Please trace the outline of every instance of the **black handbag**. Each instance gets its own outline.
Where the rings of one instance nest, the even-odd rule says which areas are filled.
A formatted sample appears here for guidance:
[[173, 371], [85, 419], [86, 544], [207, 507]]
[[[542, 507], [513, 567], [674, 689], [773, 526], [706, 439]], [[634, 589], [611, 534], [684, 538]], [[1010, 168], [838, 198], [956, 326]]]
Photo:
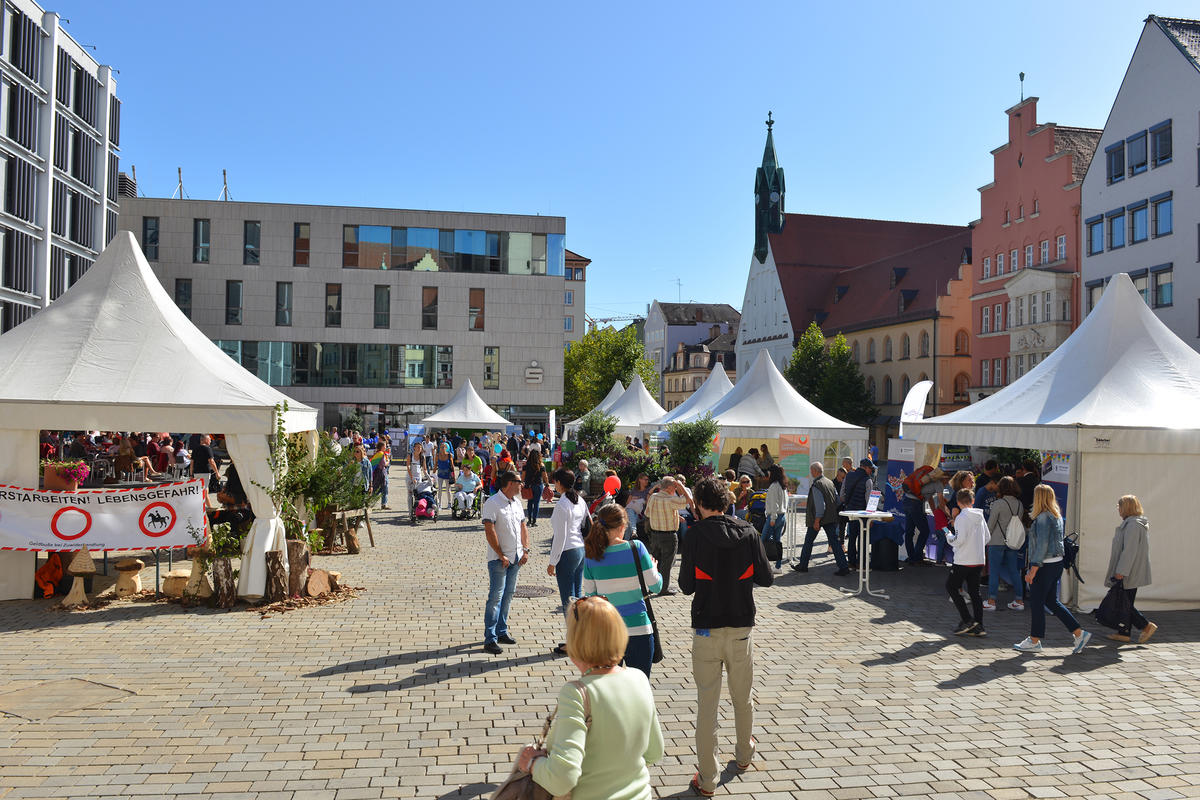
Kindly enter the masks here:
[[654, 642], [654, 652], [652, 656], [652, 663], [659, 663], [665, 658], [664, 653], [655, 615], [652, 606], [649, 593], [644, 578], [640, 554], [635, 545], [635, 562], [640, 586], [648, 617], [651, 623]]
[[1122, 580], [1116, 580], [1099, 606], [1093, 613], [1098, 623], [1106, 627], [1117, 629], [1131, 616], [1131, 605]]

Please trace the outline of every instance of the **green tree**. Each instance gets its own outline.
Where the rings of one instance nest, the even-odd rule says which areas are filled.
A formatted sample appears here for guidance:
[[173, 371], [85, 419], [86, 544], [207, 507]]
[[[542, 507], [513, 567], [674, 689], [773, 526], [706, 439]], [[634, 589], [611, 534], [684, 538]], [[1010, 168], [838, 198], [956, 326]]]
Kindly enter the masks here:
[[616, 417], [602, 412], [593, 411], [588, 413], [581, 419], [577, 434], [577, 440], [582, 450], [593, 452], [602, 452], [609, 449], [614, 445], [612, 439], [617, 423]]
[[708, 473], [712, 471], [710, 462], [712, 442], [718, 431], [718, 426], [710, 413], [706, 413], [703, 417], [692, 422], [682, 422], [672, 423], [667, 426], [669, 434], [670, 466], [677, 472], [684, 474], [690, 481], [706, 473], [704, 467], [709, 467]]
[[829, 345], [819, 388], [815, 398], [809, 398], [820, 408], [838, 419], [858, 425], [868, 425], [878, 413], [869, 396], [864, 381], [844, 336], [840, 332]]
[[601, 402], [616, 380], [628, 385], [636, 373], [641, 375], [648, 391], [653, 395], [658, 391], [658, 377], [633, 326], [620, 331], [607, 327], [590, 331], [564, 353], [564, 419], [572, 419], [584, 414]]
[[825, 337], [815, 321], [810, 324], [801, 337], [784, 372], [784, 376], [801, 395], [811, 402], [819, 406], [818, 398], [826, 367], [826, 348]]

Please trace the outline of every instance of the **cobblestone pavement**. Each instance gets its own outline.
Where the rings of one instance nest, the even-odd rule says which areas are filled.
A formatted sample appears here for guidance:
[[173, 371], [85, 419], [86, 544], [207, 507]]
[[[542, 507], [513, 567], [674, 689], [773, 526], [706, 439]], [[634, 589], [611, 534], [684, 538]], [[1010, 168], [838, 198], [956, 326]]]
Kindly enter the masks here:
[[[477, 522], [410, 525], [396, 512], [379, 512], [374, 550], [315, 559], [365, 591], [351, 601], [260, 619], [259, 613], [183, 609], [176, 605], [120, 603], [84, 614], [50, 611], [46, 601], [0, 603], [0, 694], [54, 679], [78, 678], [133, 691], [133, 695], [37, 722], [0, 714], [0, 798], [164, 797], [268, 800], [486, 797], [507, 772], [516, 749], [534, 734], [571, 667], [549, 651], [562, 638], [556, 592], [514, 601], [511, 628], [519, 643], [495, 658], [481, 652], [482, 610], [486, 587], [483, 535]], [[963, 640], [947, 634], [957, 618], [940, 585], [945, 570], [930, 567], [873, 576], [891, 600], [848, 598], [838, 592], [831, 562], [824, 555], [805, 576], [789, 571], [772, 588], [757, 591], [756, 730], [761, 758], [742, 776], [726, 770], [720, 792], [763, 798], [1163, 798], [1200, 797], [1200, 683], [1195, 655], [1200, 615], [1184, 611], [1152, 615], [1162, 628], [1150, 645], [1116, 647], [1099, 635], [1083, 655], [1069, 656], [1070, 638], [1052, 618], [1044, 655], [1024, 656], [1008, 648], [1028, 632], [1025, 612], [988, 612], [989, 638]], [[665, 759], [650, 770], [658, 797], [685, 797], [694, 762], [687, 597], [658, 600], [668, 655], [652, 678], [667, 743]], [[533, 531], [537, 556], [522, 570], [521, 585], [553, 587], [545, 571], [549, 523]], [[732, 717], [722, 716], [722, 758], [732, 760]]]

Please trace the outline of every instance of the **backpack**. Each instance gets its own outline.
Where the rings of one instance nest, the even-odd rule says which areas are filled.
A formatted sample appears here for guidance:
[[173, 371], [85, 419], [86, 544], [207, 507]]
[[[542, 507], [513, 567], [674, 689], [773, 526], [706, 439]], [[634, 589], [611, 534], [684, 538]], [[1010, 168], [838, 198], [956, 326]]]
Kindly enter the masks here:
[[925, 465], [915, 469], [912, 474], [908, 475], [903, 482], [905, 489], [914, 495], [921, 497], [923, 485], [922, 479], [927, 475], [933, 471], [933, 466]]
[[1025, 543], [1026, 539], [1026, 528], [1021, 518], [1021, 514], [1013, 514], [1007, 524], [1004, 534], [1004, 540], [1007, 547], [1013, 550], [1020, 550]]

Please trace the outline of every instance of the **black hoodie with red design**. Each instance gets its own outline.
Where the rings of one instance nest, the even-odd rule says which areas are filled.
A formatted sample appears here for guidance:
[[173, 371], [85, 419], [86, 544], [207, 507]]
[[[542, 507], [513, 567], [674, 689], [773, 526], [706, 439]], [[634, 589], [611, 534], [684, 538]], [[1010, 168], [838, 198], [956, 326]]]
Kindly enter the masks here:
[[693, 595], [691, 615], [692, 627], [698, 629], [733, 627], [753, 627], [755, 620], [755, 607], [753, 599], [753, 585], [772, 586], [774, 577], [760, 535], [749, 523], [728, 515], [707, 517], [689, 528], [681, 546], [682, 559], [679, 585], [684, 594]]

